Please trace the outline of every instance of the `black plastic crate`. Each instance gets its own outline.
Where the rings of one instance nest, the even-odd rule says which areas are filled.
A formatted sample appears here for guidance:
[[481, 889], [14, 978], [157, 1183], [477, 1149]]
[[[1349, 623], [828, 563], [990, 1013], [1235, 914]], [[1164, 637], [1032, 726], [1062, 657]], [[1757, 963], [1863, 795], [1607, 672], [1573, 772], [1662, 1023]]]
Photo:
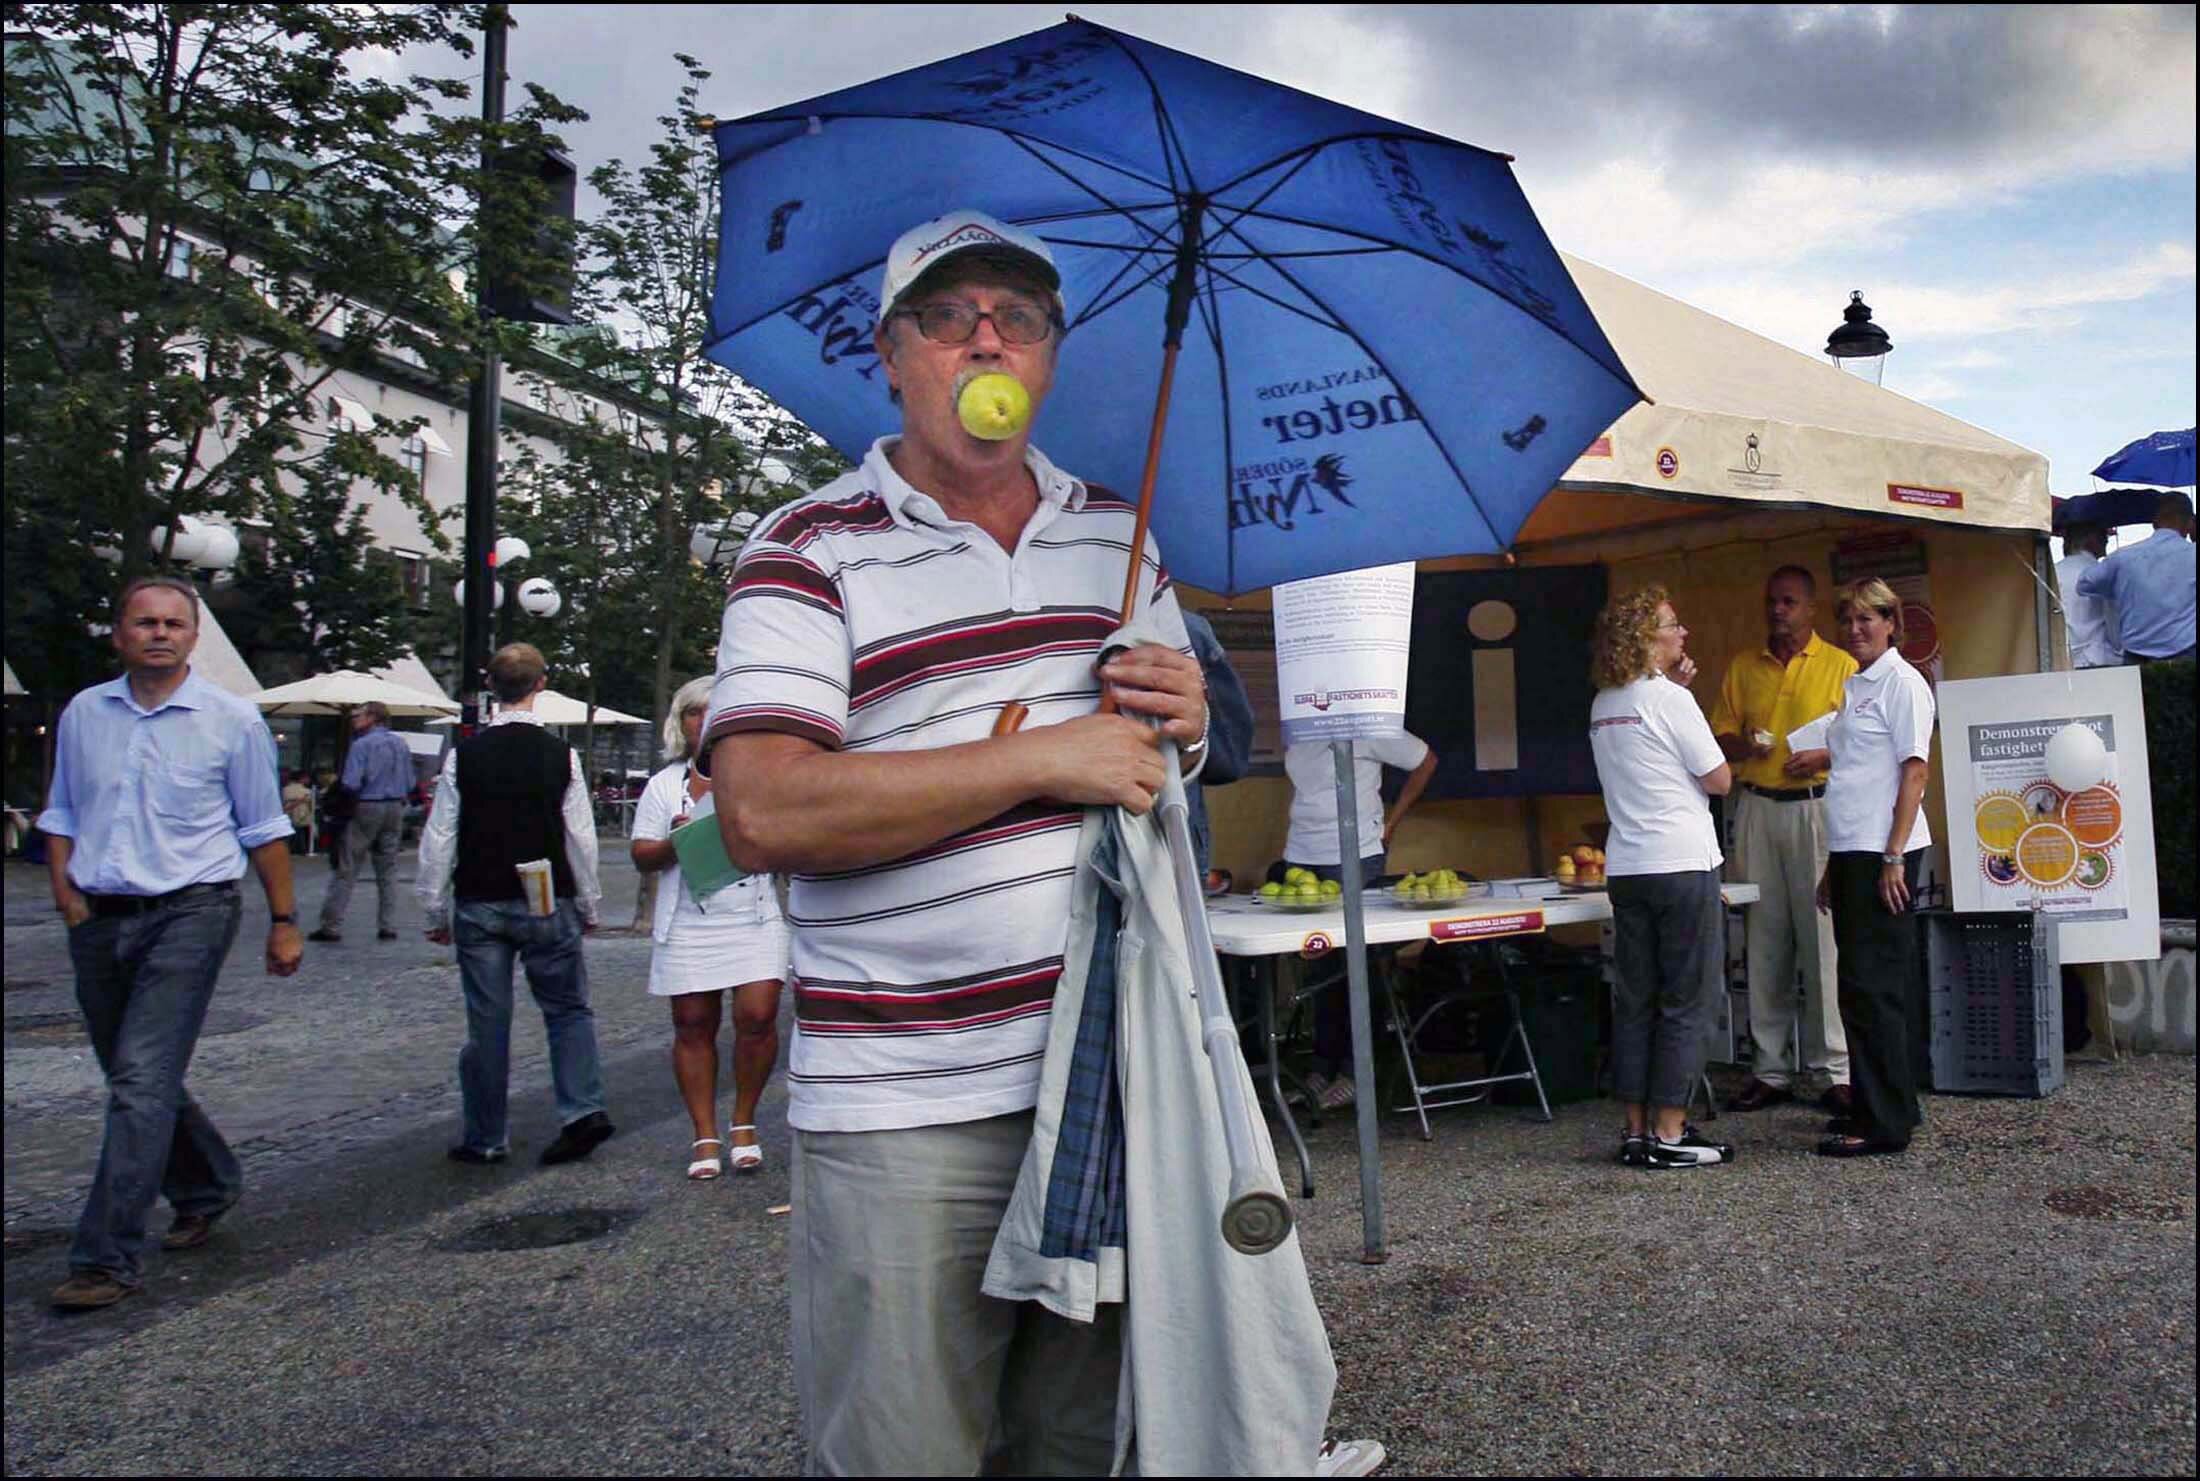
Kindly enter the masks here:
[[2060, 1088], [2065, 1079], [2059, 949], [2054, 917], [2028, 912], [1948, 913], [1928, 910], [1918, 914], [1931, 1028], [1931, 1080], [1936, 1091], [2043, 1097]]

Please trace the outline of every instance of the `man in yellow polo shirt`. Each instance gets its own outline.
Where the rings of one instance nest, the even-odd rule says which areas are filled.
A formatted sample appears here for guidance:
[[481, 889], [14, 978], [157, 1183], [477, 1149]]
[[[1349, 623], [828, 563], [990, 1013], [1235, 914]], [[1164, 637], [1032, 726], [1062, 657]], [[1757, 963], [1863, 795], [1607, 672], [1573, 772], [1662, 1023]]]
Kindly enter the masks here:
[[1836, 1115], [1850, 1114], [1849, 1066], [1845, 1032], [1839, 1016], [1831, 923], [1816, 911], [1815, 888], [1827, 864], [1824, 751], [1791, 756], [1788, 735], [1840, 707], [1844, 681], [1858, 671], [1855, 660], [1814, 631], [1816, 578], [1801, 566], [1784, 566], [1772, 573], [1765, 588], [1766, 646], [1731, 662], [1709, 721], [1718, 744], [1735, 770], [1737, 815], [1732, 877], [1759, 886], [1760, 901], [1746, 912], [1751, 1031], [1755, 1046], [1754, 1073], [1729, 1106], [1747, 1112], [1792, 1099], [1799, 1068], [1790, 1062], [1799, 968], [1804, 988], [1803, 1057], [1808, 1068], [1830, 1080], [1824, 1103]]

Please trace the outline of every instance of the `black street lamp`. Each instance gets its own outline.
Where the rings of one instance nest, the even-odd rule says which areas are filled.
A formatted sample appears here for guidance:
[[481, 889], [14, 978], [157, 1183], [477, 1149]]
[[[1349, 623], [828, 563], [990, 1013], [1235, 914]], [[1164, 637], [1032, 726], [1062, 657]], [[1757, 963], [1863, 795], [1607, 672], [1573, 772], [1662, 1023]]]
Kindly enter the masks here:
[[1872, 382], [1875, 386], [1881, 384], [1885, 359], [1892, 348], [1892, 341], [1882, 327], [1872, 321], [1872, 310], [1865, 304], [1860, 289], [1851, 292], [1850, 301], [1843, 314], [1843, 321], [1828, 337], [1825, 353], [1837, 366]]

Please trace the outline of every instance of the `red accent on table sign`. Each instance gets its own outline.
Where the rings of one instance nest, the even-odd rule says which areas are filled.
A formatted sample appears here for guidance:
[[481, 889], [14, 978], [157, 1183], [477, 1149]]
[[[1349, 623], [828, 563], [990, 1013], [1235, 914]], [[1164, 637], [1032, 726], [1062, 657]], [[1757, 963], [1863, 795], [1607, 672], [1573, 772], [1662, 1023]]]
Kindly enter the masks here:
[[1609, 433], [1597, 438], [1579, 455], [1583, 458], [1603, 458], [1608, 459], [1614, 456], [1612, 440]]
[[1888, 484], [1887, 493], [1890, 502], [1936, 508], [1959, 510], [1964, 507], [1964, 494], [1960, 491]]
[[1544, 912], [1538, 910], [1505, 914], [1432, 921], [1429, 925], [1429, 938], [1440, 942], [1477, 940], [1524, 934], [1539, 934], [1545, 930]]

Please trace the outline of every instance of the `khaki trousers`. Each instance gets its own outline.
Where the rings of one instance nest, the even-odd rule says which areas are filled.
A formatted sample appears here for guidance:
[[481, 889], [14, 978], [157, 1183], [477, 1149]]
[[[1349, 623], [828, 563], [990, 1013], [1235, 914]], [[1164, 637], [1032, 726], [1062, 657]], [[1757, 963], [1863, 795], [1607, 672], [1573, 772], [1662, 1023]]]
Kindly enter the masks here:
[[1850, 1082], [1848, 1046], [1838, 1004], [1834, 935], [1830, 919], [1816, 911], [1815, 889], [1828, 861], [1823, 799], [1776, 800], [1743, 790], [1739, 794], [1734, 877], [1759, 887], [1761, 899], [1744, 912], [1747, 934], [1750, 1023], [1755, 1049], [1754, 1074], [1767, 1085], [1786, 1088], [1797, 1071], [1792, 1057], [1797, 1008], [1796, 979], [1800, 971], [1803, 991], [1802, 1049], [1805, 1065], [1839, 1085]]
[[843, 1133], [797, 1132], [794, 1139], [791, 1286], [794, 1372], [805, 1438], [807, 1475], [1107, 1475], [1113, 1460], [1116, 1403], [1121, 1376], [1121, 1306], [1105, 1305], [1091, 1327], [1068, 1321], [1031, 1302], [1001, 1301], [981, 1294], [982, 1278], [1032, 1133], [1033, 1114], [1028, 1112], [966, 1123], [891, 1131]]

